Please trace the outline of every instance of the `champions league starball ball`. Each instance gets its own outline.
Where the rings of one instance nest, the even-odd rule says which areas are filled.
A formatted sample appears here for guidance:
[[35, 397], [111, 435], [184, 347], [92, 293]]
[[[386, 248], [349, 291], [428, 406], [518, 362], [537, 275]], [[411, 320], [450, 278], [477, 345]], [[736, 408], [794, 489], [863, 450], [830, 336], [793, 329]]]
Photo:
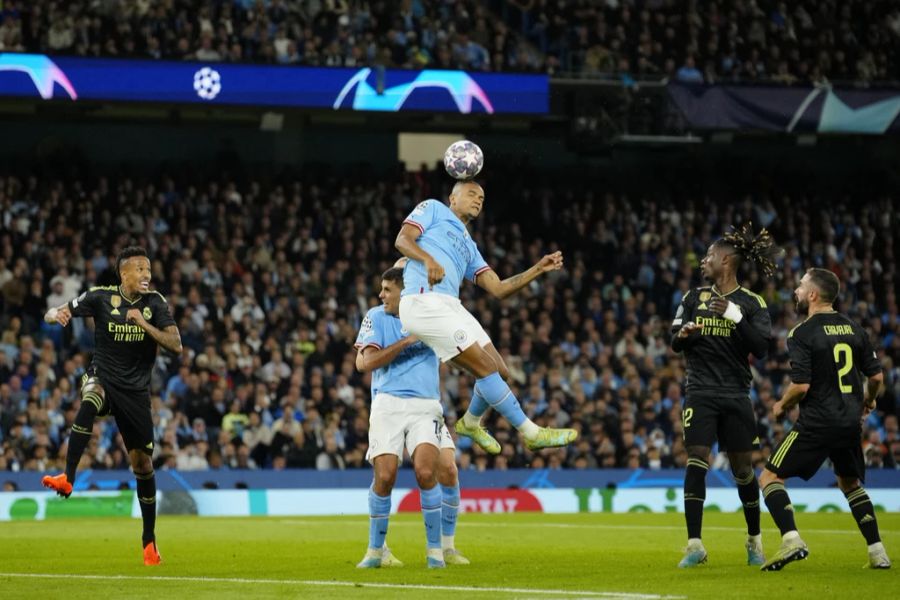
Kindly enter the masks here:
[[470, 179], [474, 177], [481, 171], [484, 161], [483, 153], [479, 146], [472, 142], [467, 140], [461, 140], [450, 145], [445, 152], [444, 157], [444, 165], [448, 174], [455, 179], [462, 180]]

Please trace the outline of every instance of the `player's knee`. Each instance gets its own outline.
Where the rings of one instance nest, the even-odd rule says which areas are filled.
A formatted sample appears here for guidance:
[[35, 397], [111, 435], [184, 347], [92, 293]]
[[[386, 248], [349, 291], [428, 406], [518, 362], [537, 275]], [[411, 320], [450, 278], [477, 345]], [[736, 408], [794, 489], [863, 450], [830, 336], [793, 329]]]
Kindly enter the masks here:
[[105, 391], [99, 380], [95, 378], [91, 378], [82, 386], [81, 390], [82, 396], [89, 394], [95, 394], [103, 398], [105, 397]]
[[417, 465], [415, 468], [415, 474], [417, 482], [420, 487], [427, 488], [433, 487], [434, 483], [435, 483], [436, 471], [433, 465]]
[[101, 411], [105, 398], [105, 391], [99, 381], [92, 378], [87, 381], [81, 388], [81, 410], [88, 411], [96, 415]]
[[455, 459], [450, 457], [446, 457], [442, 451], [441, 457], [441, 461], [439, 465], [438, 476], [438, 480], [440, 484], [446, 487], [452, 487], [456, 485], [458, 481], [458, 470], [455, 463]]
[[759, 477], [759, 484], [761, 488], [765, 488], [767, 486], [771, 483], [775, 482], [778, 478], [777, 474], [767, 469], [763, 469], [763, 470]]
[[498, 371], [498, 365], [494, 359], [483, 347], [476, 343], [474, 343], [466, 349], [457, 357], [457, 361], [479, 379], [486, 377]]
[[845, 493], [861, 486], [859, 479], [856, 477], [844, 477], [838, 476], [837, 479], [838, 486], [841, 491]]
[[382, 496], [393, 489], [396, 479], [397, 471], [396, 467], [383, 464], [375, 470], [374, 479], [374, 487]]
[[508, 368], [504, 362], [500, 361], [498, 365], [498, 372], [502, 379], [508, 384], [510, 380], [510, 373]]
[[700, 460], [704, 462], [708, 462], [710, 452], [710, 448], [706, 446], [688, 446], [686, 449], [687, 454], [689, 459], [695, 459]]
[[736, 480], [743, 481], [753, 476], [752, 464], [750, 455], [733, 456], [729, 455], [729, 459], [733, 476]]
[[151, 457], [142, 451], [138, 450], [130, 450], [129, 455], [132, 469], [135, 474], [140, 473], [147, 473], [153, 471]]

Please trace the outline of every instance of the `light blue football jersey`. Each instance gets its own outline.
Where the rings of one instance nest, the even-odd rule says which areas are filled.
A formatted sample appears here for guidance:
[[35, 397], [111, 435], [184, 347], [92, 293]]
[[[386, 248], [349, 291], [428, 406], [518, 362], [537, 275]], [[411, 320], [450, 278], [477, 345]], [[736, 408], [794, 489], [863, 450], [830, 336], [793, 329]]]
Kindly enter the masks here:
[[485, 261], [463, 222], [441, 201], [430, 199], [420, 203], [409, 215], [404, 222], [416, 226], [422, 232], [416, 240], [420, 247], [431, 255], [445, 269], [445, 275], [442, 281], [433, 288], [429, 288], [427, 273], [424, 263], [410, 259], [404, 269], [404, 287], [402, 294], [435, 292], [457, 297], [463, 278], [474, 281], [476, 276], [490, 268]]
[[[439, 383], [439, 360], [436, 354], [420, 340], [403, 350], [390, 364], [372, 371], [371, 394], [373, 399], [378, 393], [384, 393], [403, 398], [416, 398], [440, 400]], [[382, 305], [369, 310], [364, 319], [355, 343], [357, 349], [373, 346], [380, 349], [385, 348], [410, 335], [402, 329], [399, 317], [387, 314]]]

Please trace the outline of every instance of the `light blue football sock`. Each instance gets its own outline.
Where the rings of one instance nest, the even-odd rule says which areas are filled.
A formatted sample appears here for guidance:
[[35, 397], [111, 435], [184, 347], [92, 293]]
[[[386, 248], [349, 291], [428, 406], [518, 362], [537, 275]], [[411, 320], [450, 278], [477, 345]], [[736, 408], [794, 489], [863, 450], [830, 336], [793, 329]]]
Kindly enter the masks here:
[[460, 488], [458, 482], [457, 485], [450, 487], [441, 485], [442, 496], [441, 513], [442, 528], [441, 535], [451, 537], [455, 535], [455, 531], [460, 502]]
[[480, 393], [490, 406], [504, 417], [511, 424], [518, 429], [529, 420], [523, 411], [518, 400], [497, 371], [485, 377], [477, 380], [475, 384], [476, 395]]
[[368, 493], [368, 500], [370, 520], [369, 541], [369, 549], [379, 549], [383, 547], [388, 528], [388, 524], [391, 507], [391, 495], [381, 496], [377, 495], [371, 486]]
[[436, 485], [432, 488], [427, 490], [420, 487], [420, 497], [421, 507], [426, 531], [427, 549], [441, 549], [441, 543], [442, 493], [440, 485]]
[[480, 392], [478, 386], [476, 385], [473, 391], [473, 395], [468, 408], [468, 413], [480, 419], [489, 408], [489, 404]]

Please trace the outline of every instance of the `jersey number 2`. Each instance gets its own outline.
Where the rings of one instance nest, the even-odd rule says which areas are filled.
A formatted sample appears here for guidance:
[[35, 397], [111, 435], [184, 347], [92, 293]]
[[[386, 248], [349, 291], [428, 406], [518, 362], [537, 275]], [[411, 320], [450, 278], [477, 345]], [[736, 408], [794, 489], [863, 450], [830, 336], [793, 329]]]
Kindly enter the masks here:
[[834, 360], [839, 366], [843, 361], [844, 365], [838, 369], [838, 382], [841, 393], [847, 394], [852, 393], [853, 389], [851, 385], [844, 383], [844, 376], [848, 374], [853, 367], [853, 356], [851, 347], [846, 343], [838, 343], [833, 347]]

